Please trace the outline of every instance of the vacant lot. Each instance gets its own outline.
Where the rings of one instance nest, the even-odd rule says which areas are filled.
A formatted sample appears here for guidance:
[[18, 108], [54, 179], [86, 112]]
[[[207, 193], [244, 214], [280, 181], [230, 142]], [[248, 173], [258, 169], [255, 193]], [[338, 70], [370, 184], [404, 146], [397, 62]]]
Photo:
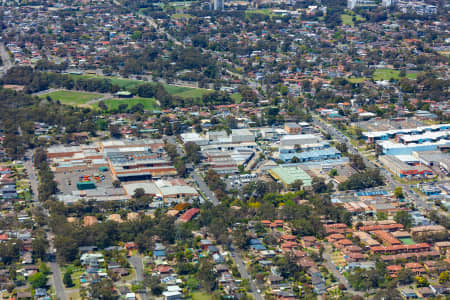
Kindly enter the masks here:
[[60, 102], [64, 104], [75, 105], [79, 105], [84, 104], [92, 100], [103, 96], [101, 95], [103, 94], [85, 92], [75, 91], [56, 91], [48, 94], [42, 95], [39, 97], [44, 98], [48, 96], [52, 98], [54, 100], [59, 100]]

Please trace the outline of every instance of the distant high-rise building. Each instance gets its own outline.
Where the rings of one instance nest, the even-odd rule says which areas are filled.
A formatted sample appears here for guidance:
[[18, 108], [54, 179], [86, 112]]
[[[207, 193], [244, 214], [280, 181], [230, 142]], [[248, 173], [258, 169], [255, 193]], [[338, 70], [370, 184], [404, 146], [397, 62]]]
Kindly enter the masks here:
[[393, 6], [394, 6], [395, 2], [395, 0], [382, 0], [382, 6], [386, 8]]
[[354, 9], [356, 6], [356, 0], [347, 0], [347, 8], [350, 9]]
[[371, 7], [376, 6], [375, 1], [373, 0], [347, 0], [347, 8], [352, 10], [356, 7], [359, 6], [366, 7], [373, 6]]
[[214, 0], [214, 10], [224, 10], [224, 0]]

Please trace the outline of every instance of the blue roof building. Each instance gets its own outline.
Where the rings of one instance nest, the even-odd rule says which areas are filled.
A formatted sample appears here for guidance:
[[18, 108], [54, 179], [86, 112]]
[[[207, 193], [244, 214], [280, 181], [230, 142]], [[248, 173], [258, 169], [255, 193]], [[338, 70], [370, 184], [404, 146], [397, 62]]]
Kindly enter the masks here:
[[283, 160], [285, 162], [289, 162], [295, 157], [297, 157], [300, 162], [320, 161], [334, 159], [340, 159], [341, 157], [341, 153], [335, 148], [333, 147], [325, 149], [308, 151], [297, 153], [280, 153], [279, 155], [279, 159]]

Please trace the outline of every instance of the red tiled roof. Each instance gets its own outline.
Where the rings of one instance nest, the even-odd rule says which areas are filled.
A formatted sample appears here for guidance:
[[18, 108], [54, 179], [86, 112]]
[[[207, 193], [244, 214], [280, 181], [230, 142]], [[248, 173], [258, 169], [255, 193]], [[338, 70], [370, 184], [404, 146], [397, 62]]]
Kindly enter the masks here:
[[196, 215], [200, 212], [200, 209], [196, 208], [191, 208], [181, 215], [178, 220], [180, 221], [187, 222], [189, 221]]

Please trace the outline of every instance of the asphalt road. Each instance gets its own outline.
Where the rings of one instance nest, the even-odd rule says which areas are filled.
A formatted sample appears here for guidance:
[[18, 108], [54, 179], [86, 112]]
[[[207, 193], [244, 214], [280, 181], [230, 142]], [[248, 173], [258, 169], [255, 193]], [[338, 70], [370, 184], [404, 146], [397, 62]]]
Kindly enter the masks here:
[[263, 298], [259, 292], [258, 294], [258, 290], [255, 284], [252, 280], [239, 253], [238, 253], [234, 247], [235, 246], [231, 246], [230, 252], [231, 252], [242, 278], [247, 279], [249, 282], [251, 291], [253, 296], [255, 300], [263, 300]]
[[61, 275], [60, 270], [58, 263], [54, 262], [50, 262], [50, 267], [52, 274], [53, 282], [53, 286], [55, 291], [56, 299], [63, 300], [67, 300]]
[[[45, 214], [49, 217], [49, 213], [47, 209], [43, 208], [41, 204], [38, 200], [38, 189], [39, 183], [37, 174], [32, 161], [33, 157], [32, 150], [30, 150], [25, 153], [24, 158], [24, 166], [29, 178], [32, 191], [32, 200], [35, 206], [40, 207]], [[52, 275], [52, 279], [51, 282], [55, 292], [56, 299], [63, 300], [67, 300], [60, 270], [60, 265], [56, 262], [51, 262], [49, 263]], [[54, 247], [52, 242], [47, 232], [46, 237], [50, 244], [48, 250], [53, 251]]]
[[27, 173], [29, 179], [32, 192], [32, 200], [33, 202], [38, 201], [38, 186], [39, 184], [38, 179], [32, 160], [32, 152], [31, 150], [26, 152], [25, 157], [24, 163], [24, 167]]
[[[325, 250], [323, 254], [324, 261], [327, 268], [335, 277], [339, 282], [340, 283], [344, 284], [344, 285], [351, 294], [358, 295], [364, 297], [365, 293], [365, 292], [361, 291], [357, 291], [350, 287], [350, 285], [346, 277], [337, 269], [335, 264], [332, 262], [331, 255], [331, 251], [329, 247], [325, 247]], [[373, 292], [373, 290], [371, 290], [367, 292], [369, 293], [369, 294]]]
[[197, 170], [194, 170], [191, 174], [192, 177], [198, 186], [201, 191], [207, 198], [206, 200], [212, 202], [215, 206], [219, 204], [220, 203], [215, 195], [209, 188], [200, 175]]
[[0, 56], [2, 60], [3, 64], [2, 66], [3, 68], [2, 75], [7, 72], [7, 70], [11, 68], [13, 65], [11, 58], [3, 42], [0, 42]]
[[140, 256], [134, 255], [136, 256], [131, 256], [128, 260], [131, 265], [133, 266], [136, 271], [136, 280], [139, 281], [143, 281], [144, 279], [144, 269], [142, 259]]
[[[132, 265], [136, 272], [136, 281], [140, 282], [144, 281], [144, 267], [142, 259], [140, 256], [134, 255], [135, 256], [131, 256], [128, 260], [131, 265]], [[139, 293], [140, 297], [141, 300], [148, 300], [148, 296], [147, 293]]]

